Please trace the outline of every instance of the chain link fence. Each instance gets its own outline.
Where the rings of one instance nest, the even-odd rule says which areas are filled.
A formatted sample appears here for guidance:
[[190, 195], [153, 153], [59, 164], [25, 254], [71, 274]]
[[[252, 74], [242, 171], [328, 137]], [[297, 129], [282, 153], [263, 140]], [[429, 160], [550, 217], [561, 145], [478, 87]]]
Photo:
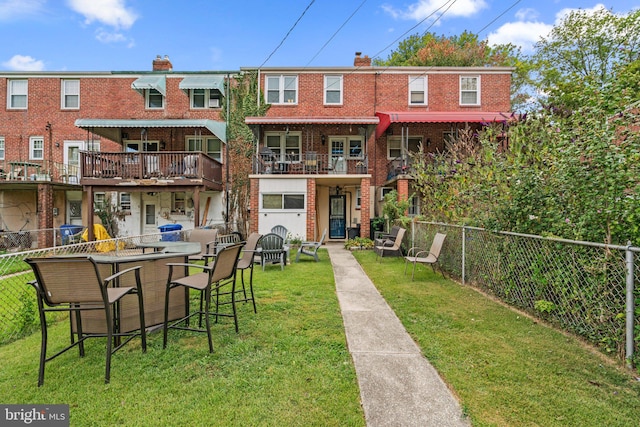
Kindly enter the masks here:
[[436, 223], [415, 222], [405, 240], [409, 246], [429, 248], [436, 232], [447, 234], [439, 262], [443, 270], [463, 283], [473, 286], [513, 306], [585, 339], [605, 352], [627, 362], [629, 367], [640, 364], [640, 310], [635, 302], [640, 300], [640, 248], [590, 243], [503, 232], [493, 232], [478, 228], [454, 226]]
[[39, 328], [39, 322], [34, 289], [26, 283], [34, 279], [31, 267], [23, 260], [30, 257], [41, 257], [57, 255], [100, 254], [106, 254], [120, 256], [139, 254], [144, 251], [138, 245], [162, 240], [169, 241], [183, 240], [190, 230], [179, 230], [160, 233], [80, 243], [71, 243], [50, 248], [15, 251], [16, 246], [11, 246], [14, 252], [9, 252], [5, 249], [4, 254], [0, 255], [0, 345], [30, 334]]

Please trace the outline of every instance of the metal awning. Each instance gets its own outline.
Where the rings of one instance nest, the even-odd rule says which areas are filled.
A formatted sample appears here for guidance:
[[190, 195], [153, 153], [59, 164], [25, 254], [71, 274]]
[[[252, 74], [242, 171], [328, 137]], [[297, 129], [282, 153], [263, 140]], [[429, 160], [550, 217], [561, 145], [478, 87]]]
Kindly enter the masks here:
[[508, 120], [512, 114], [503, 112], [471, 111], [456, 111], [452, 112], [442, 111], [436, 111], [432, 112], [375, 112], [380, 121], [376, 129], [376, 138], [380, 137], [392, 123], [481, 123], [500, 122]]
[[76, 119], [75, 126], [92, 132], [99, 135], [120, 143], [122, 142], [121, 133], [122, 128], [205, 128], [226, 144], [226, 123], [207, 119], [160, 119], [154, 120], [132, 119]]
[[225, 77], [222, 75], [189, 75], [182, 79], [179, 84], [179, 88], [184, 91], [187, 92], [192, 89], [214, 89], [224, 93], [224, 83]]
[[132, 83], [131, 87], [143, 95], [145, 90], [151, 89], [155, 89], [159, 92], [164, 96], [166, 96], [166, 77], [164, 74], [160, 75], [155, 74], [153, 75], [145, 75], [137, 79]]
[[367, 125], [377, 125], [379, 122], [379, 118], [374, 116], [362, 117], [327, 117], [318, 116], [314, 117], [246, 117], [244, 122], [248, 125], [257, 125], [280, 124], [284, 125], [303, 124], [344, 124]]

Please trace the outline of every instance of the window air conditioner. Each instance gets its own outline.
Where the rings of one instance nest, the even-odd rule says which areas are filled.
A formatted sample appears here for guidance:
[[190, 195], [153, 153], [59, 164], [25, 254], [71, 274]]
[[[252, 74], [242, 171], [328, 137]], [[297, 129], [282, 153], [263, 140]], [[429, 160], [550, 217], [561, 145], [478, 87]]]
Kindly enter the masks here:
[[394, 190], [392, 187], [380, 187], [380, 195], [379, 200], [382, 201], [384, 200], [385, 195]]
[[219, 108], [220, 106], [220, 99], [218, 98], [212, 98], [210, 99], [209, 100], [209, 108]]

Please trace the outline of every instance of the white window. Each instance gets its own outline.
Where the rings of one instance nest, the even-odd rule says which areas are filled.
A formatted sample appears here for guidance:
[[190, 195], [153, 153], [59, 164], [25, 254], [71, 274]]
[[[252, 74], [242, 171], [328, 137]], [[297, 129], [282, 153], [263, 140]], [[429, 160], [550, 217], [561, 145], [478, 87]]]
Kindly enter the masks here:
[[94, 152], [100, 152], [100, 141], [98, 140], [88, 140], [87, 143], [87, 151]]
[[211, 157], [222, 163], [222, 144], [221, 140], [215, 137], [211, 136], [197, 137], [199, 136], [190, 136], [186, 138], [186, 151], [195, 152], [203, 152], [207, 154]]
[[305, 194], [282, 194], [262, 194], [262, 209], [293, 210], [303, 210], [305, 205]]
[[0, 137], [0, 160], [4, 160], [5, 158], [5, 141], [4, 137]]
[[184, 214], [186, 206], [186, 192], [172, 192], [172, 203], [171, 212], [173, 213]]
[[80, 84], [80, 80], [61, 80], [61, 105], [62, 109], [79, 109]]
[[146, 99], [146, 108], [151, 109], [164, 109], [164, 96], [158, 90], [154, 89], [149, 89], [145, 91]]
[[420, 215], [420, 201], [419, 197], [415, 194], [410, 197], [409, 202], [408, 212], [408, 216], [415, 216]]
[[294, 75], [270, 75], [266, 77], [266, 102], [272, 104], [297, 104], [298, 100], [297, 96], [298, 86], [298, 77]]
[[119, 193], [119, 202], [120, 210], [123, 211], [130, 211], [131, 209], [131, 194], [129, 193]]
[[356, 209], [360, 209], [361, 207], [362, 198], [361, 191], [361, 187], [357, 187], [356, 190], [355, 203], [355, 207]]
[[409, 76], [409, 105], [427, 105], [427, 76]]
[[29, 156], [30, 160], [44, 160], [44, 137], [39, 136], [37, 137], [30, 137], [30, 154]]
[[353, 159], [363, 159], [365, 150], [364, 147], [364, 143], [363, 138], [359, 137], [353, 138], [355, 137], [348, 137], [348, 158]]
[[389, 137], [387, 140], [387, 156], [389, 160], [398, 159], [403, 157], [403, 153], [407, 156], [407, 152], [418, 153], [420, 145], [422, 141], [422, 137], [409, 137], [403, 145], [401, 137]]
[[220, 92], [216, 89], [192, 89], [190, 92], [190, 100], [191, 108], [194, 109], [221, 108], [221, 99], [222, 97]]
[[333, 75], [325, 75], [324, 78], [324, 103], [331, 105], [341, 105], [343, 101], [343, 77], [340, 75], [337, 76]]
[[105, 209], [106, 205], [106, 198], [105, 193], [101, 192], [99, 193], [94, 193], [94, 210], [100, 210]]
[[460, 76], [460, 105], [480, 105], [480, 77], [476, 76]]
[[10, 109], [27, 109], [28, 104], [27, 100], [28, 90], [28, 80], [8, 80], [8, 86], [7, 107]]
[[265, 133], [265, 146], [269, 148], [273, 153], [275, 158], [285, 162], [300, 162], [301, 144], [301, 133], [297, 132], [283, 133]]

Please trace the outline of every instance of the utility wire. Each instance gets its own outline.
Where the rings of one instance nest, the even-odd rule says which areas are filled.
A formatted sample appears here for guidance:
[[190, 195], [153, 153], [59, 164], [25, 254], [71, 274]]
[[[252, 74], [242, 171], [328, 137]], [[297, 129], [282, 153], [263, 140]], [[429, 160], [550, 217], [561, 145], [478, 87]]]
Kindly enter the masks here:
[[280, 42], [277, 47], [273, 50], [265, 60], [260, 66], [259, 68], [262, 68], [265, 64], [273, 55], [280, 48], [296, 26], [298, 24], [305, 14], [313, 4], [316, 0], [311, 0], [311, 1], [307, 6], [300, 16], [289, 30], [282, 40]]
[[309, 61], [305, 66], [305, 68], [309, 66], [309, 65], [324, 49], [342, 29], [354, 16], [363, 6], [368, 0], [363, 0], [362, 2], [354, 11], [345, 21], [334, 33], [327, 41]]

